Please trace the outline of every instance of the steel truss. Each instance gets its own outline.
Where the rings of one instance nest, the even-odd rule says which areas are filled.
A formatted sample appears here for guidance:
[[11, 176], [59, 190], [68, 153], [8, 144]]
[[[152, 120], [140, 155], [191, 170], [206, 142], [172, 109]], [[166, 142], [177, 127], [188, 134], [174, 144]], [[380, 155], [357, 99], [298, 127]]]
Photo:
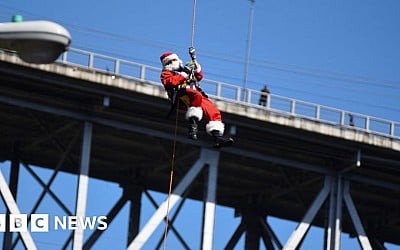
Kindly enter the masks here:
[[[166, 219], [167, 207], [171, 209], [176, 206], [176, 213], [171, 217], [169, 230], [173, 232], [186, 250], [191, 248], [185, 241], [173, 224], [181, 209], [191, 185], [202, 170], [207, 170], [207, 181], [203, 211], [201, 249], [213, 249], [214, 225], [215, 216], [218, 168], [220, 155], [219, 151], [203, 147], [197, 160], [175, 188], [168, 200], [159, 205], [153, 199], [148, 191], [139, 186], [124, 187], [124, 192], [107, 214], [107, 222], [111, 223], [125, 205], [130, 201], [129, 228], [127, 243], [127, 249], [141, 249], [156, 229]], [[311, 226], [314, 218], [325, 202], [329, 209], [325, 238], [325, 250], [340, 250], [340, 244], [343, 203], [346, 207], [356, 231], [358, 240], [362, 249], [384, 249], [382, 245], [368, 238], [362, 224], [355, 205], [350, 194], [350, 182], [345, 173], [336, 175], [326, 174], [324, 184], [301, 221], [286, 243], [283, 246], [267, 221], [265, 215], [258, 213], [256, 208], [250, 207], [241, 214], [242, 218], [241, 222], [226, 245], [226, 249], [233, 249], [245, 233], [245, 249], [259, 249], [260, 237], [263, 241], [266, 249], [299, 249], [303, 240]], [[84, 122], [83, 129], [80, 168], [78, 178], [75, 212], [71, 211], [51, 189], [51, 185], [59, 172], [59, 167], [68, 159], [68, 155], [76, 141], [79, 133], [73, 138], [67, 148], [63, 149], [60, 159], [48, 182], [44, 182], [29, 166], [16, 156], [11, 162], [10, 182], [8, 184], [0, 169], [0, 188], [1, 196], [10, 214], [21, 214], [16, 201], [18, 182], [18, 176], [20, 164], [26, 169], [43, 188], [41, 193], [30, 213], [34, 215], [46, 194], [50, 195], [53, 199], [64, 211], [68, 215], [85, 216], [86, 212], [88, 187], [93, 124], [89, 122]], [[84, 230], [79, 228], [70, 234], [63, 246], [63, 250], [72, 245], [72, 249], [91, 249], [104, 232], [99, 230], [94, 232], [84, 241]], [[20, 233], [13, 241], [12, 233], [7, 229], [3, 237], [3, 249], [13, 249], [20, 239], [27, 250], [38, 249], [29, 231]], [[139, 228], [139, 222], [141, 207], [141, 201], [143, 193], [157, 209], [143, 228]], [[162, 245], [162, 238], [157, 245], [157, 250]]]

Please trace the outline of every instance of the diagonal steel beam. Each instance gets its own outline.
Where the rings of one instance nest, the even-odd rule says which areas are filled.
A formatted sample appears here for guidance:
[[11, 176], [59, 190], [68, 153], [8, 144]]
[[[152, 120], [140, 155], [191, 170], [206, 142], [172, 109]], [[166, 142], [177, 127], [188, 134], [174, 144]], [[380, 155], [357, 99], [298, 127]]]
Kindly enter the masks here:
[[212, 151], [208, 149], [202, 148], [199, 159], [195, 163], [187, 173], [182, 179], [180, 183], [176, 186], [168, 200], [168, 199], [163, 202], [136, 237], [126, 249], [131, 250], [141, 249], [159, 225], [163, 220], [167, 214], [168, 204], [169, 202], [169, 209], [172, 209], [180, 199], [182, 195], [189, 185], [194, 181], [196, 177], [203, 168], [208, 161], [208, 157]]
[[[66, 150], [61, 157], [61, 158], [54, 169], [53, 173], [44, 187], [38, 199], [35, 204], [30, 213], [31, 214], [35, 213], [42, 201], [45, 196], [45, 194], [49, 191], [51, 186], [64, 162], [71, 151], [78, 137], [79, 133], [77, 133], [73, 138], [68, 146]], [[57, 199], [56, 202], [59, 204]], [[64, 207], [64, 206], [65, 205], [61, 206]]]
[[309, 209], [303, 218], [301, 223], [299, 224], [286, 243], [283, 250], [288, 250], [297, 249], [303, 238], [309, 229], [312, 221], [325, 200], [330, 192], [331, 186], [331, 181], [332, 181], [330, 176], [326, 176], [324, 186], [317, 196]]
[[31, 169], [29, 165], [23, 162], [23, 165], [25, 168], [34, 178], [42, 187], [54, 200], [68, 215], [72, 215], [72, 213], [68, 208], [61, 200], [62, 199], [58, 198], [56, 194], [48, 187], [46, 185], [36, 173]]
[[354, 226], [356, 230], [358, 236], [357, 237], [360, 244], [363, 250], [372, 250], [372, 247], [369, 241], [358, 214], [356, 208], [350, 195], [349, 186], [349, 182], [347, 179], [344, 184], [343, 195], [345, 202]]
[[240, 224], [238, 226], [230, 239], [224, 249], [225, 250], [230, 250], [234, 249], [234, 248], [240, 239], [246, 228], [246, 226], [244, 222], [243, 221], [243, 217], [242, 220]]
[[[9, 185], [10, 190], [13, 196], [17, 201], [17, 195], [18, 183], [20, 166], [19, 164], [19, 160], [15, 154], [11, 162], [11, 165]], [[4, 236], [3, 239], [3, 249], [13, 249], [12, 244], [13, 234], [14, 233], [9, 231], [11, 230], [5, 230]], [[10, 212], [7, 208], [7, 215], [6, 222], [4, 223], [8, 224], [9, 223], [9, 219], [8, 214], [9, 216]], [[18, 146], [14, 145], [15, 148], [14, 153], [17, 149], [18, 151]], [[20, 235], [16, 235], [19, 236], [16, 238], [20, 238]]]
[[269, 237], [275, 244], [278, 248], [278, 249], [282, 249], [283, 247], [277, 236], [269, 224], [266, 220], [260, 217], [260, 220], [259, 218], [262, 227], [266, 233], [267, 233]]
[[[184, 239], [175, 228], [173, 225], [173, 224], [182, 208], [186, 200], [186, 197], [183, 197], [183, 198], [178, 205], [174, 214], [171, 219], [171, 220], [168, 221], [169, 227], [167, 228], [167, 232], [168, 234], [171, 229], [174, 232], [177, 238], [181, 243], [183, 245], [184, 249], [189, 250], [191, 249], [188, 244], [184, 241]], [[164, 236], [165, 235], [161, 236], [159, 241], [157, 244], [155, 249], [161, 249], [161, 246], [163, 242]], [[158, 209], [158, 206], [157, 207]]]
[[[0, 192], [3, 199], [5, 203], [11, 214], [20, 214], [20, 211], [6, 182], [2, 172], [0, 171]], [[23, 230], [19, 232], [21, 236], [23, 243], [28, 250], [35, 250], [37, 249], [32, 237], [31, 236], [28, 230]]]
[[[186, 189], [186, 190], [182, 196], [182, 200], [178, 206], [173, 216], [169, 222], [168, 220], [169, 226], [168, 230], [172, 230], [173, 232], [177, 238], [181, 243], [185, 249], [190, 249], [190, 248], [173, 224], [179, 212], [183, 206], [185, 201], [186, 201], [187, 196], [190, 192], [192, 185]], [[144, 191], [144, 192], [146, 196], [149, 200], [152, 205], [157, 209], [160, 207], [157, 203], [147, 190]], [[156, 249], [159, 249], [162, 243], [163, 238], [162, 237], [157, 245]]]

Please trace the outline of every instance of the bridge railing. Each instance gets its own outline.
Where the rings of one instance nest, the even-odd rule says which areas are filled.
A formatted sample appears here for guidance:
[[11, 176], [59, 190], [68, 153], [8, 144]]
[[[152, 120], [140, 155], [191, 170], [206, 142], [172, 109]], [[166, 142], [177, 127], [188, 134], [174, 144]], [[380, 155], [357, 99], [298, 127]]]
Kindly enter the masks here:
[[[260, 90], [244, 89], [235, 85], [222, 82], [205, 79], [201, 83], [202, 88], [209, 96], [213, 98], [251, 107], [270, 112], [277, 112], [287, 116], [300, 117], [330, 124], [334, 126], [347, 126], [356, 129], [379, 134], [394, 138], [400, 138], [400, 122], [393, 121], [343, 110], [303, 101], [273, 94], [268, 94], [266, 104], [259, 105], [259, 99], [262, 94]], [[82, 50], [71, 48], [62, 55], [58, 61], [65, 64], [83, 67], [112, 75], [129, 79], [139, 80], [154, 85], [160, 85], [159, 78], [161, 69], [156, 67], [146, 65], [112, 57]]]

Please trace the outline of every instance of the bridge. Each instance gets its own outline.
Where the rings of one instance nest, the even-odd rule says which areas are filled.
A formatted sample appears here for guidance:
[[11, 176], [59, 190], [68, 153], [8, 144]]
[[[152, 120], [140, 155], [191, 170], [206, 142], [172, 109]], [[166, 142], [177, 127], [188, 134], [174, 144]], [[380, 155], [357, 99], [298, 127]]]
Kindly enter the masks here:
[[[227, 133], [236, 138], [235, 146], [218, 150], [212, 148], [210, 138], [200, 131], [200, 140], [192, 141], [186, 138], [186, 124], [181, 114], [166, 120], [169, 104], [159, 79], [161, 69], [71, 48], [57, 62], [47, 65], [33, 65], [25, 63], [12, 54], [0, 53], [0, 161], [10, 163], [9, 181], [0, 171], [0, 190], [6, 209], [3, 214], [30, 214], [50, 212], [39, 208], [45, 206], [43, 196], [49, 195], [67, 216], [85, 217], [88, 204], [89, 179], [97, 179], [118, 184], [123, 191], [121, 197], [112, 205], [106, 200], [100, 202], [111, 208], [106, 215], [110, 224], [126, 204], [131, 209], [125, 225], [127, 229], [126, 249], [139, 249], [148, 247], [148, 240], [158, 227], [164, 223], [168, 207], [177, 212], [170, 216], [170, 234], [176, 235], [183, 249], [212, 249], [216, 238], [215, 232], [216, 206], [233, 207], [242, 221], [224, 245], [224, 249], [233, 249], [245, 234], [245, 249], [258, 249], [264, 245], [265, 249], [299, 249], [311, 226], [324, 228], [323, 249], [340, 249], [342, 233], [347, 233], [357, 238], [362, 249], [384, 249], [384, 242], [400, 245], [400, 154], [400, 123], [271, 94], [265, 106], [258, 105], [259, 91], [244, 89], [234, 85], [206, 79], [202, 81], [202, 86], [222, 111]], [[200, 201], [202, 208], [200, 246], [189, 246], [173, 224], [186, 199]], [[27, 170], [44, 190], [30, 211], [20, 211], [18, 202], [25, 194], [18, 193], [20, 167]], [[159, 204], [153, 203], [157, 209], [144, 225], [140, 227], [141, 201], [145, 196], [151, 199], [150, 190], [167, 194], [172, 162], [174, 167], [174, 179], [172, 197]], [[92, 249], [103, 234], [102, 230], [86, 231], [79, 227], [65, 238], [62, 249]], [[76, 187], [69, 187], [76, 195], [74, 209], [69, 209], [61, 198], [51, 190], [53, 182], [59, 172], [69, 173], [77, 177]], [[20, 243], [28, 249], [37, 249], [35, 235], [28, 230], [18, 234], [7, 229], [3, 235], [3, 249], [9, 249]], [[268, 222], [270, 216], [294, 221], [299, 224], [285, 243], [280, 240]], [[32, 165], [49, 170], [53, 173], [46, 183], [33, 172]], [[151, 248], [160, 248], [160, 242]]]

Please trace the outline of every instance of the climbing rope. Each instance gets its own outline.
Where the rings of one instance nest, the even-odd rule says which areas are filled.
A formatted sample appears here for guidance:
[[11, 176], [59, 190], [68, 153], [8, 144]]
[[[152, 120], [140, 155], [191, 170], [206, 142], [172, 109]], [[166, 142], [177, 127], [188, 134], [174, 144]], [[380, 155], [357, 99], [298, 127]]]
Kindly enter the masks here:
[[170, 178], [169, 183], [169, 187], [167, 203], [167, 210], [165, 220], [165, 227], [163, 243], [163, 249], [166, 250], [166, 241], [169, 228], [169, 215], [170, 199], [172, 192], [173, 179], [174, 171], [174, 166], [176, 155], [176, 142], [178, 126], [179, 103], [179, 98], [177, 98], [176, 111], [175, 120], [174, 137], [172, 154], [171, 163]]
[[194, 47], [194, 43], [195, 29], [196, 14], [197, 0], [194, 0], [192, 16], [192, 24], [191, 43], [191, 47]]
[[[171, 163], [170, 178], [169, 184], [169, 188], [167, 202], [167, 208], [165, 220], [165, 226], [163, 242], [163, 249], [166, 250], [166, 244], [167, 236], [169, 229], [169, 214], [170, 200], [172, 192], [173, 181], [174, 171], [174, 166], [176, 155], [176, 142], [178, 126], [179, 103], [179, 98], [177, 98], [176, 111], [175, 121], [174, 136], [173, 147]], [[191, 46], [193, 49], [194, 45], [195, 29], [196, 14], [197, 0], [194, 0], [193, 7], [192, 19], [191, 40]]]

